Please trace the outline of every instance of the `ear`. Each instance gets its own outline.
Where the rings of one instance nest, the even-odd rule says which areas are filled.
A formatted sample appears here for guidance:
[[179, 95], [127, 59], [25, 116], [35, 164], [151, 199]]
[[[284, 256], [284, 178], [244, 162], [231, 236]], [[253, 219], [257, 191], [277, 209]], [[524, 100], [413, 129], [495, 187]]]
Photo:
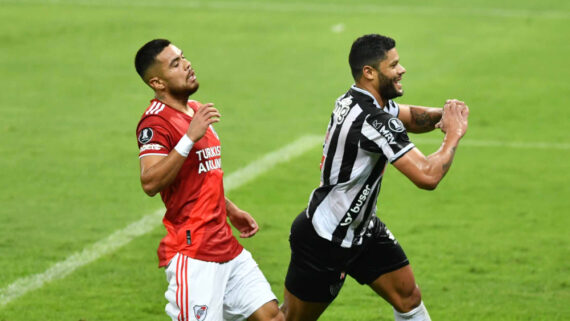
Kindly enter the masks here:
[[153, 77], [148, 81], [148, 85], [156, 91], [164, 90], [166, 86], [163, 80], [157, 77]]
[[374, 80], [377, 76], [378, 71], [373, 67], [368, 65], [365, 65], [362, 70], [362, 77], [368, 80]]

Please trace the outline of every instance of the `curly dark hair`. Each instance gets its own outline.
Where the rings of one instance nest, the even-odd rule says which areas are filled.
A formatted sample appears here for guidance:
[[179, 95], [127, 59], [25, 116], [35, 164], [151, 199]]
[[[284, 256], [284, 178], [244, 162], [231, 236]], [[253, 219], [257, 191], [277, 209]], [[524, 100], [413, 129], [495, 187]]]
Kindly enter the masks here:
[[389, 37], [377, 34], [368, 34], [358, 38], [353, 42], [349, 56], [349, 63], [354, 80], [357, 81], [362, 75], [362, 68], [367, 65], [378, 69], [379, 63], [386, 57], [386, 52], [394, 48], [396, 44], [395, 40]]

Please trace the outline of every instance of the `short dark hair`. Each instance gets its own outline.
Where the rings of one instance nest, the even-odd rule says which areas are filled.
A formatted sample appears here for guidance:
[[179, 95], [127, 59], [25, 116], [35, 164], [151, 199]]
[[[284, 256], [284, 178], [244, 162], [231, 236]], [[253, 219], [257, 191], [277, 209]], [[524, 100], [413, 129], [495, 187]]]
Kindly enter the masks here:
[[145, 74], [148, 69], [154, 62], [157, 55], [164, 50], [164, 48], [171, 44], [170, 40], [164, 39], [155, 39], [148, 42], [139, 49], [135, 57], [135, 68], [137, 72], [144, 81], [145, 79]]
[[360, 37], [353, 42], [349, 56], [349, 63], [354, 80], [357, 81], [362, 75], [362, 68], [367, 65], [377, 68], [380, 61], [384, 59], [386, 55], [386, 52], [395, 47], [395, 39], [377, 34], [369, 34]]

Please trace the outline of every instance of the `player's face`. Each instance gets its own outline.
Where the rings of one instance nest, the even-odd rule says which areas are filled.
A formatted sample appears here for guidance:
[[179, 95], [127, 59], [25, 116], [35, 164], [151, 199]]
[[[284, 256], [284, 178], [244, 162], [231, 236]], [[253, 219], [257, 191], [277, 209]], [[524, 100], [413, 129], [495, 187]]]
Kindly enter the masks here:
[[195, 73], [189, 61], [184, 56], [182, 51], [174, 45], [170, 44], [156, 57], [160, 68], [160, 73], [159, 77], [165, 82], [166, 90], [174, 94], [187, 94], [189, 95], [195, 92], [199, 86]]
[[380, 62], [378, 75], [379, 79], [379, 93], [383, 99], [392, 99], [403, 95], [403, 90], [401, 82], [402, 77], [406, 70], [399, 62], [399, 56], [395, 48], [394, 48], [386, 52], [386, 57]]

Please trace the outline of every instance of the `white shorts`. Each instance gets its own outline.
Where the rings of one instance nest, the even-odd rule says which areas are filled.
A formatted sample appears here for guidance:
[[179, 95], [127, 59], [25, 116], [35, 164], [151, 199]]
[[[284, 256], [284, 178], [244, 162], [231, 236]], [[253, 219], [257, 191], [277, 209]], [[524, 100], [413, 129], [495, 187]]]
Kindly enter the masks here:
[[245, 320], [266, 303], [277, 299], [271, 290], [270, 286], [249, 252], [244, 249], [238, 256], [229, 262], [222, 263], [208, 262], [194, 259], [177, 253], [166, 268], [166, 277], [169, 284], [165, 296], [168, 301], [165, 310], [173, 321], [184, 321], [188, 320], [197, 321], [222, 321]]

